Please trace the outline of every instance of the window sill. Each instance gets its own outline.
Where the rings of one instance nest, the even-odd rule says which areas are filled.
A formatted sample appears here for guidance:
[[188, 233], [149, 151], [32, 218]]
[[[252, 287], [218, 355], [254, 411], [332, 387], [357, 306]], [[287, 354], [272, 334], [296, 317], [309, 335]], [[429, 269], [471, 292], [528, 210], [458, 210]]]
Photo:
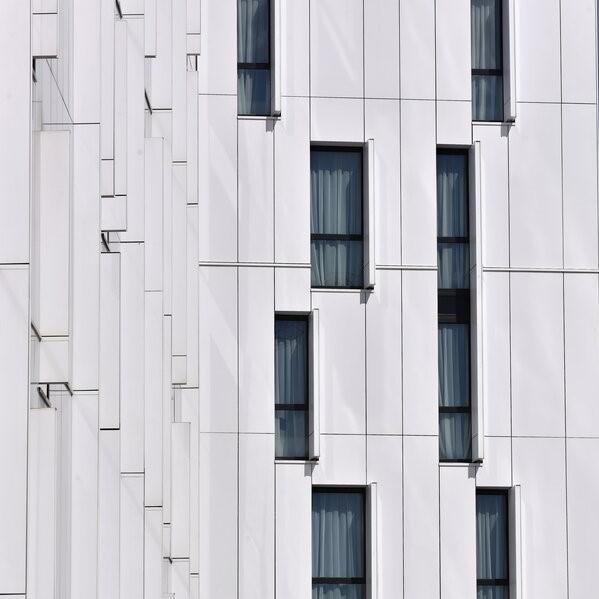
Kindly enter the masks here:
[[277, 121], [281, 119], [281, 115], [237, 115], [238, 120], [261, 121]]
[[515, 121], [479, 121], [473, 120], [472, 123], [473, 126], [488, 126], [503, 127], [503, 126], [507, 127], [511, 127], [515, 125]]
[[477, 466], [481, 465], [481, 462], [469, 461], [457, 461], [459, 460], [451, 461], [439, 460], [439, 467], [457, 467], [468, 468], [472, 466]]
[[275, 464], [301, 465], [312, 464], [318, 464], [318, 458], [314, 459], [304, 458], [275, 458]]

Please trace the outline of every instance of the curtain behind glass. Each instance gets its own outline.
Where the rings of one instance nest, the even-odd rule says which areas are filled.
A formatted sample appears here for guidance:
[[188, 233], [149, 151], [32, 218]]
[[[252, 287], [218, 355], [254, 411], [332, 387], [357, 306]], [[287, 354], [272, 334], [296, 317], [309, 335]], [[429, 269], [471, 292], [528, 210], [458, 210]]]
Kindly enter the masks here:
[[[321, 150], [311, 150], [311, 234], [341, 235], [362, 235], [362, 156], [360, 152]], [[312, 286], [343, 287], [359, 287], [362, 282], [363, 252], [363, 241], [359, 239], [313, 239], [311, 246]]]
[[439, 387], [439, 406], [448, 407], [464, 407], [470, 405], [470, 373], [469, 326], [465, 324], [453, 324], [439, 323], [438, 328], [438, 365]]
[[364, 566], [364, 540], [365, 530], [363, 497], [361, 493], [328, 492], [313, 492], [312, 509], [312, 576], [316, 578], [326, 577], [345, 578], [365, 577]]
[[275, 404], [306, 404], [307, 394], [306, 382], [307, 378], [307, 322], [303, 320], [299, 321], [287, 320], [276, 320], [275, 325]]
[[364, 599], [365, 595], [365, 585], [359, 584], [313, 584], [312, 599]]
[[471, 453], [471, 419], [470, 414], [465, 412], [451, 413], [441, 412], [439, 415], [439, 454], [441, 460], [469, 460]]
[[250, 69], [238, 68], [238, 115], [267, 115], [270, 111], [270, 69]]
[[478, 494], [476, 500], [477, 513], [476, 522], [477, 546], [477, 579], [508, 579], [508, 568], [507, 557], [508, 553], [507, 540], [507, 503], [504, 495], [496, 495]]
[[437, 158], [437, 236], [442, 237], [468, 237], [468, 188], [466, 154], [450, 154], [438, 153]]
[[237, 7], [238, 42], [238, 63], [269, 63], [269, 0], [238, 0]]
[[308, 452], [307, 423], [307, 411], [301, 410], [291, 410], [277, 409], [275, 412], [275, 458], [305, 458]]

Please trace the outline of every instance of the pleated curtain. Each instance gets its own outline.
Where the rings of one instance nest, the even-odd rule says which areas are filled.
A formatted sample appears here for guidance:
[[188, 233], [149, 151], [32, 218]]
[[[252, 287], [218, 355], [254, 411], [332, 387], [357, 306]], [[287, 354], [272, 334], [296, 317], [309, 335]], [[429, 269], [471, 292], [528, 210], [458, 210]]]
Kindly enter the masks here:
[[[471, 10], [472, 64], [472, 68], [490, 70], [502, 68], [502, 61], [501, 0], [472, 0]], [[502, 119], [503, 105], [503, 87], [502, 76], [498, 74], [474, 74], [472, 88], [473, 98], [473, 120], [490, 121], [497, 121]]]
[[[362, 153], [355, 152], [324, 150], [312, 150], [311, 155], [311, 230], [312, 234], [345, 235], [362, 235]], [[339, 287], [361, 286], [363, 258], [363, 240], [334, 239], [312, 240], [311, 250], [312, 286]]]
[[[365, 531], [363, 495], [359, 493], [325, 492], [314, 492], [312, 511], [312, 576], [316, 578], [361, 578], [365, 577], [364, 566], [364, 551]], [[365, 589], [363, 584], [347, 583], [313, 583], [313, 599], [365, 599]]]
[[238, 0], [237, 8], [238, 42], [238, 63], [264, 64], [266, 68], [240, 68], [238, 72], [238, 114], [265, 114], [269, 111], [270, 97], [269, 40], [269, 0]]
[[[500, 579], [507, 580], [509, 575], [508, 571], [507, 520], [508, 516], [506, 496], [502, 494], [478, 494], [476, 501], [476, 537], [477, 559], [477, 579], [495, 580]], [[493, 586], [480, 585], [478, 589], [478, 599], [507, 599], [507, 587], [499, 585]]]
[[[306, 406], [308, 390], [306, 386], [308, 375], [307, 322], [303, 320], [277, 320], [275, 324], [275, 404], [280, 405], [302, 405]], [[276, 445], [275, 450], [277, 457], [298, 457], [306, 454], [307, 434], [306, 410], [276, 410]]]

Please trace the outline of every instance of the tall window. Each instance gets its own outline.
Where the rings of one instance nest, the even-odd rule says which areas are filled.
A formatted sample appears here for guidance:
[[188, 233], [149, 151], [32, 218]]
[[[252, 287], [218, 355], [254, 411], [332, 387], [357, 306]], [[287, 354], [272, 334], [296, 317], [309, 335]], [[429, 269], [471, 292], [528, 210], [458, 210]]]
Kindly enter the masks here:
[[508, 541], [508, 507], [507, 492], [494, 490], [484, 490], [478, 489], [476, 500], [476, 529], [477, 551], [477, 599], [509, 599], [509, 567], [508, 560], [509, 556]]
[[270, 66], [270, 0], [237, 0], [238, 38], [238, 114], [243, 115], [270, 115], [270, 81], [271, 77]]
[[365, 495], [363, 489], [329, 488], [314, 488], [312, 499], [312, 599], [365, 599], [366, 568], [365, 557]]
[[313, 147], [311, 151], [311, 273], [312, 287], [338, 287], [361, 288], [363, 283], [363, 164], [362, 148], [339, 148]]
[[502, 0], [472, 0], [471, 9], [472, 65], [472, 86], [473, 120], [482, 121], [501, 121], [503, 117], [503, 59], [502, 36]]
[[465, 151], [440, 150], [437, 154], [438, 298], [438, 366], [439, 388], [439, 427], [440, 459], [447, 461], [469, 461], [471, 454], [470, 361], [470, 301], [469, 280], [468, 155]]
[[308, 382], [308, 318], [277, 316], [275, 322], [275, 454], [276, 458], [303, 459], [307, 458], [308, 407], [309, 395]]

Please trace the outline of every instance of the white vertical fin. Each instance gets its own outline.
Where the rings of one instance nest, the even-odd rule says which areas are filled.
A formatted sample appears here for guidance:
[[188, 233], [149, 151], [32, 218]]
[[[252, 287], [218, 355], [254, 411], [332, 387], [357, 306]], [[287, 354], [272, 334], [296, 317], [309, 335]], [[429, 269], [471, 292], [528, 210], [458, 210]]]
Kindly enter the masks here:
[[516, 98], [517, 87], [516, 58], [516, 0], [504, 0], [503, 5], [503, 43], [504, 79], [503, 83], [504, 95], [504, 121], [515, 122], [517, 109]]
[[374, 288], [375, 284], [375, 187], [374, 160], [374, 139], [368, 139], [365, 145], [364, 168], [364, 193], [365, 199], [364, 222], [364, 287], [370, 289]]
[[372, 482], [367, 487], [367, 512], [367, 570], [366, 574], [367, 578], [367, 595], [368, 599], [378, 599], [378, 505], [377, 482]]
[[319, 353], [319, 310], [315, 309], [311, 312], [309, 329], [310, 349], [310, 354], [309, 358], [310, 368], [309, 427], [309, 458], [314, 460], [319, 458], [320, 454], [320, 379], [319, 364], [320, 360]]
[[481, 180], [481, 158], [480, 141], [475, 141], [469, 152], [470, 228], [470, 284], [471, 304], [470, 308], [471, 346], [471, 381], [472, 439], [472, 461], [482, 461], [484, 456], [484, 416], [482, 342], [482, 244], [481, 233], [482, 229], [481, 208], [482, 195]]
[[509, 491], [509, 566], [510, 570], [509, 575], [510, 584], [509, 595], [510, 599], [522, 599], [523, 595], [522, 578], [522, 521], [521, 498], [521, 489], [520, 485], [515, 485]]
[[282, 57], [281, 52], [281, 16], [282, 4], [281, 0], [271, 0], [271, 38], [272, 42], [271, 63], [271, 112], [273, 116], [281, 116], [281, 61]]

